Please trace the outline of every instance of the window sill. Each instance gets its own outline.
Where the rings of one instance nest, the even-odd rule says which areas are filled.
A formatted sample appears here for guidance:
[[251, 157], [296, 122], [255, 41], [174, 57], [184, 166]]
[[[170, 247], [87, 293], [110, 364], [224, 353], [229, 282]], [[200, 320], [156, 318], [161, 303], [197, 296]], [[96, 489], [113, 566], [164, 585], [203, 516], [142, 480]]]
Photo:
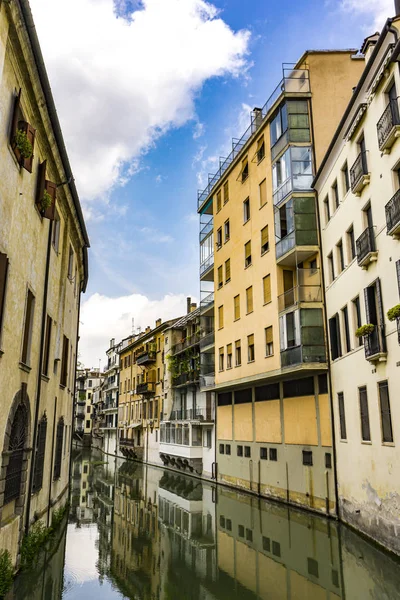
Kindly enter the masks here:
[[60, 389], [64, 390], [66, 387], [67, 386], [60, 383], [59, 385]]
[[253, 310], [252, 310], [248, 312], [247, 311], [246, 316], [251, 314], [255, 311]]
[[372, 442], [371, 440], [367, 441], [369, 440], [363, 440], [362, 439], [361, 444], [365, 445], [372, 446]]
[[257, 166], [261, 164], [265, 158], [265, 153], [262, 158], [259, 160], [258, 159]]
[[46, 375], [42, 373], [41, 378], [43, 381], [48, 382], [50, 381], [50, 378]]
[[236, 368], [243, 366], [241, 364], [240, 362], [240, 364], [236, 364], [235, 367]]
[[243, 226], [250, 222], [251, 218], [250, 217], [245, 221], [243, 222]]
[[240, 320], [240, 317], [239, 317], [233, 320], [235, 321], [232, 322], [236, 322]]
[[250, 364], [255, 362], [255, 359], [247, 361], [247, 364]]
[[265, 355], [265, 358], [270, 358], [274, 356], [274, 352], [273, 354], [267, 355]]
[[229, 283], [231, 281], [230, 277], [229, 279], [225, 281], [225, 285]]
[[247, 177], [241, 179], [241, 182], [242, 184], [249, 179], [249, 175], [245, 176]]
[[260, 210], [266, 206], [268, 202], [269, 201], [266, 202], [262, 205], [259, 207], [259, 211]]
[[342, 443], [346, 443], [347, 445], [348, 441], [347, 439], [340, 439], [341, 444]]
[[266, 255], [269, 251], [270, 250], [269, 248], [261, 252], [261, 256], [262, 256]]
[[31, 367], [27, 365], [21, 361], [19, 363], [19, 368], [27, 373], [30, 373], [31, 371]]
[[266, 306], [272, 303], [272, 300], [270, 300], [266, 302], [262, 305], [265, 306]]
[[230, 237], [226, 238], [224, 243], [226, 244], [230, 239]]
[[382, 446], [389, 447], [395, 447], [395, 443], [393, 442], [382, 442]]
[[244, 267], [245, 270], [252, 266], [252, 263], [249, 264]]
[[232, 366], [228, 367], [227, 366], [226, 370], [232, 370]]

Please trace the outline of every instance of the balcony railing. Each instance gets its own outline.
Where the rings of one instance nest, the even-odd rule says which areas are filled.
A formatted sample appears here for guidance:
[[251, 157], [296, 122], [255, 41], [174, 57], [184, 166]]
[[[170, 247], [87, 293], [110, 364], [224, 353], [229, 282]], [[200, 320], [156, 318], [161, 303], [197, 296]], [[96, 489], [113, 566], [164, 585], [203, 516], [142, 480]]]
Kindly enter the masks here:
[[183, 373], [178, 376], [173, 378], [173, 386], [177, 387], [177, 386], [194, 383], [199, 381], [199, 373], [196, 369], [192, 371], [187, 372], [189, 373]]
[[388, 202], [385, 207], [386, 218], [387, 228], [387, 234], [392, 235], [395, 233], [400, 233], [400, 188], [393, 197]]
[[367, 152], [360, 152], [360, 153], [353, 164], [350, 170], [351, 189], [354, 194], [359, 193], [364, 186], [368, 182], [367, 177], [369, 176], [368, 169], [367, 156]]
[[302, 302], [322, 302], [322, 290], [321, 285], [299, 285], [289, 290], [278, 296], [278, 309], [280, 313]]
[[372, 333], [365, 337], [364, 338], [364, 343], [365, 357], [369, 360], [373, 361], [374, 358], [378, 358], [383, 355], [386, 355], [386, 349], [384, 339], [384, 332], [383, 328], [378, 325], [376, 325]]
[[136, 391], [137, 395], [144, 394], [142, 395], [149, 394], [154, 394], [155, 392], [155, 382], [144, 382], [146, 383], [141, 383], [137, 384]]
[[213, 230], [213, 217], [211, 217], [209, 221], [204, 225], [200, 231], [200, 244]]
[[281, 351], [281, 367], [287, 367], [301, 364], [318, 363], [326, 363], [326, 355], [325, 346], [321, 345], [310, 346], [298, 345]]
[[387, 106], [377, 124], [377, 129], [379, 149], [382, 151], [389, 149], [394, 143], [396, 139], [400, 134], [399, 128], [400, 128], [399, 98], [390, 100]]
[[125, 438], [126, 437], [121, 437], [119, 441], [121, 446], [135, 447], [135, 444], [133, 439]]
[[202, 312], [204, 312], [208, 310], [213, 306], [214, 302], [214, 292], [212, 292], [206, 296], [202, 301], [201, 299], [201, 308]]
[[374, 227], [367, 227], [361, 235], [356, 241], [356, 247], [357, 261], [359, 266], [364, 266], [370, 262], [371, 257], [372, 253], [376, 253], [376, 247], [375, 240]]
[[214, 331], [210, 331], [208, 332], [203, 332], [203, 334], [200, 340], [200, 349], [202, 349], [213, 344], [214, 344], [215, 338], [215, 333]]
[[136, 357], [136, 361], [137, 365], [142, 365], [155, 362], [156, 360], [156, 351], [154, 350], [151, 350], [143, 352]]
[[171, 354], [176, 354], [184, 350], [197, 344], [199, 344], [200, 340], [200, 333], [196, 333], [189, 336], [182, 341], [177, 344], [174, 345], [171, 349]]
[[186, 420], [193, 421], [191, 420], [197, 421], [214, 422], [214, 415], [212, 410], [210, 406], [210, 408], [197, 408], [191, 409], [175, 410], [171, 411], [170, 419], [168, 420], [175, 421]]
[[214, 254], [212, 253], [201, 263], [200, 268], [200, 276], [201, 276], [213, 267], [214, 263]]

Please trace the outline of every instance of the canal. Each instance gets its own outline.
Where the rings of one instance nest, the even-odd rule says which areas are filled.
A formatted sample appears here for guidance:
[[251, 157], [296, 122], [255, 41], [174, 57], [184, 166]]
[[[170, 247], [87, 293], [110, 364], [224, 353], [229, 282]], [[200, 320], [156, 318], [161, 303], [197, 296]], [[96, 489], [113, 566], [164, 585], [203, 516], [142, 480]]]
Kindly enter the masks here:
[[101, 600], [105, 599], [166, 600], [339, 600], [400, 600], [400, 564], [348, 529], [333, 522], [222, 487], [216, 487], [178, 473], [88, 452], [76, 451], [73, 461], [71, 503], [68, 519], [59, 530], [47, 552], [42, 554], [36, 567], [18, 576], [10, 598], [18, 600]]

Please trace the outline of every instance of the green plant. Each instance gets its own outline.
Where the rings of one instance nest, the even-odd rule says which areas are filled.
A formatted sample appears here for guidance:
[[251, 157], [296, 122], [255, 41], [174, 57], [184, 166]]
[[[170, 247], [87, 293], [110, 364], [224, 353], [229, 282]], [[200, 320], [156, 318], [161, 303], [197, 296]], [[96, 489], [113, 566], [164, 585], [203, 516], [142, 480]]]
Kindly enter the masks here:
[[393, 321], [399, 318], [400, 318], [400, 304], [398, 304], [396, 305], [387, 311], [387, 316], [390, 321]]
[[45, 190], [42, 198], [40, 202], [40, 206], [42, 211], [44, 212], [49, 208], [51, 207], [52, 203], [52, 198], [49, 193]]
[[7, 549], [0, 552], [0, 598], [3, 598], [6, 594], [11, 588], [13, 581], [14, 570], [11, 559], [11, 556]]
[[356, 330], [355, 334], [357, 338], [364, 337], [365, 337], [374, 332], [375, 326], [374, 324], [366, 324], [361, 326]]
[[52, 528], [46, 528], [43, 522], [37, 521], [31, 528], [28, 534], [24, 538], [21, 547], [21, 568], [26, 568], [33, 564], [38, 558], [40, 548], [49, 538], [52, 532]]
[[57, 528], [63, 519], [68, 509], [68, 503], [65, 504], [65, 505], [54, 511], [53, 510], [51, 527], [54, 531]]
[[32, 145], [27, 136], [26, 132], [20, 129], [18, 129], [15, 135], [15, 144], [21, 154], [22, 158], [27, 159], [31, 158], [33, 153], [33, 149]]

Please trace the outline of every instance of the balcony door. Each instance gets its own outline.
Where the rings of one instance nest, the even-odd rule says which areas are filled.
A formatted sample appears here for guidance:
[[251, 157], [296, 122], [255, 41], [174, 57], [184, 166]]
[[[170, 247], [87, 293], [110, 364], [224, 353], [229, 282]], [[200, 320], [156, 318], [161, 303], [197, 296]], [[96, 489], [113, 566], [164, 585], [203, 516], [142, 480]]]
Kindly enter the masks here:
[[391, 106], [391, 110], [392, 120], [393, 124], [398, 124], [399, 122], [399, 112], [397, 98], [397, 92], [395, 83], [393, 82], [392, 86], [389, 89], [387, 93], [388, 98], [388, 102], [389, 102]]
[[373, 354], [386, 351], [386, 344], [384, 322], [384, 312], [382, 302], [380, 279], [378, 278], [373, 284], [364, 289], [366, 316], [367, 323], [375, 326], [374, 330], [366, 340], [366, 346], [370, 353]]
[[287, 270], [283, 270], [283, 276], [284, 298], [284, 309], [288, 308], [293, 305], [294, 305], [295, 301], [294, 279], [294, 275], [293, 271]]

